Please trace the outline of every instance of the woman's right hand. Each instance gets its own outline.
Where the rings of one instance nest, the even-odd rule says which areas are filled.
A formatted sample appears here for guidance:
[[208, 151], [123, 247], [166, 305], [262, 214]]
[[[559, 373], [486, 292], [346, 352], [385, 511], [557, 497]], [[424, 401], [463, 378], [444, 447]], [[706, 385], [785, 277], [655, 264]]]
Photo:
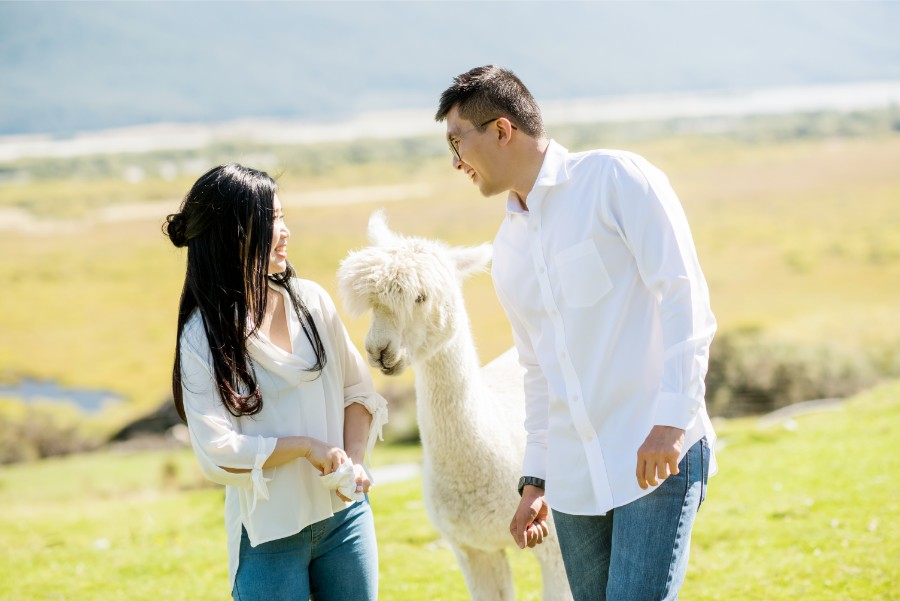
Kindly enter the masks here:
[[309, 442], [309, 446], [308, 453], [304, 456], [310, 463], [324, 475], [334, 472], [344, 463], [350, 460], [344, 450], [339, 447], [332, 446], [325, 442], [314, 438], [308, 438]]

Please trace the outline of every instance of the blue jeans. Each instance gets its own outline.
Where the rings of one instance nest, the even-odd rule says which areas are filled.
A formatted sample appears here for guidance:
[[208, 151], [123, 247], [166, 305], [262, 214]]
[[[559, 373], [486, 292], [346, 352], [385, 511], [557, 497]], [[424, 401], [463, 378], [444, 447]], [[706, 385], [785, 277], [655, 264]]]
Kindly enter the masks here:
[[685, 576], [688, 561], [691, 531], [696, 514], [705, 497], [709, 462], [709, 449], [705, 437], [693, 446], [679, 463], [679, 474], [668, 478], [650, 494], [610, 511], [604, 516], [588, 516], [572, 515], [552, 510], [567, 576], [575, 601], [675, 601]]
[[378, 561], [373, 516], [367, 500], [355, 504], [331, 517], [308, 526], [295, 535], [251, 547], [246, 531], [242, 529], [239, 562], [232, 595], [235, 601], [376, 601], [378, 585]]

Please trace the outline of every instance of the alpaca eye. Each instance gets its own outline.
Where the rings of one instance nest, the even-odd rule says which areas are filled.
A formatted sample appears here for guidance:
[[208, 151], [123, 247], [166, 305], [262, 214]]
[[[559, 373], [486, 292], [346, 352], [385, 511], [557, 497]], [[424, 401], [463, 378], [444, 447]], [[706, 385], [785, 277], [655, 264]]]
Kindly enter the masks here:
[[416, 303], [419, 304], [425, 302], [426, 298], [425, 294], [419, 294], [415, 300]]

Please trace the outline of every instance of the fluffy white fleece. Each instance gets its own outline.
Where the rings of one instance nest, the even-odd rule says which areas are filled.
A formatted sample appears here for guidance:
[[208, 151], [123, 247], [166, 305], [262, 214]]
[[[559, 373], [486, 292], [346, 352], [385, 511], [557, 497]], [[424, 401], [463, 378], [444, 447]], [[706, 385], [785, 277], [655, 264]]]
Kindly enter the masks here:
[[[491, 257], [491, 246], [451, 247], [438, 241], [399, 235], [389, 230], [384, 214], [378, 210], [370, 219], [368, 233], [372, 246], [349, 253], [338, 270], [339, 289], [347, 310], [356, 315], [372, 310], [372, 322], [365, 343], [369, 363], [388, 374], [398, 374], [411, 362], [415, 370], [419, 429], [424, 451], [424, 498], [430, 519], [454, 549], [472, 599], [479, 601], [514, 600], [513, 584], [504, 549], [514, 546], [508, 527], [519, 501], [516, 489], [525, 449], [523, 375], [513, 348], [481, 369], [460, 287], [465, 276], [486, 269]], [[554, 532], [549, 540], [533, 549], [542, 569], [544, 600], [572, 599]]]

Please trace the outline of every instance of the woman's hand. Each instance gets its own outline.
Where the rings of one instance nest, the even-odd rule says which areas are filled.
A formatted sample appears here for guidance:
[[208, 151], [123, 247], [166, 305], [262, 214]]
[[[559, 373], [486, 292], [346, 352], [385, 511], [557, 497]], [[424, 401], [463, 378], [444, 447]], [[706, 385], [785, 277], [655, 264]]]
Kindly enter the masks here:
[[331, 473], [335, 471], [344, 463], [350, 460], [344, 450], [339, 447], [332, 446], [323, 441], [311, 438], [309, 438], [309, 447], [308, 452], [304, 455], [311, 465], [320, 471], [323, 475]]
[[[368, 493], [372, 485], [366, 472], [361, 463], [354, 463], [353, 465], [356, 487], [356, 492], [365, 494]], [[353, 500], [346, 497], [338, 490], [335, 492], [340, 499], [346, 502], [352, 502]]]

